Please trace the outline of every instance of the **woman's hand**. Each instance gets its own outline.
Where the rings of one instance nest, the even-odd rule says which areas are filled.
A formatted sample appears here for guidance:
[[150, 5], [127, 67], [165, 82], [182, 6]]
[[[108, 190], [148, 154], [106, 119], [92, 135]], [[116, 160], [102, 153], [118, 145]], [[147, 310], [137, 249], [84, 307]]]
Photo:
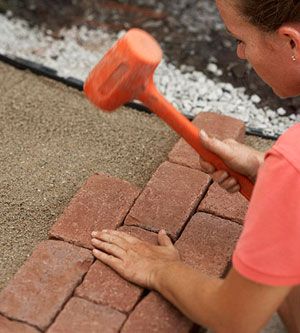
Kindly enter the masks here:
[[92, 234], [92, 244], [94, 247], [93, 253], [95, 257], [112, 268], [125, 279], [143, 287], [151, 289], [155, 289], [155, 278], [161, 269], [166, 269], [167, 266], [176, 263], [181, 262], [179, 254], [164, 230], [161, 230], [158, 235], [158, 245], [154, 245], [140, 240], [124, 232], [112, 230], [104, 230], [100, 232], [94, 231]]
[[[252, 148], [238, 142], [233, 139], [227, 139], [222, 141], [215, 138], [211, 138], [201, 129], [200, 134], [201, 142], [205, 148], [219, 156], [229, 168], [249, 178], [254, 183], [256, 179], [257, 173], [264, 160], [264, 153], [258, 151]], [[200, 163], [202, 171], [211, 174], [215, 182], [219, 183], [220, 186], [231, 193], [238, 192], [240, 187], [236, 179], [232, 177], [225, 171], [221, 170], [216, 170], [210, 163], [203, 161], [200, 157]]]

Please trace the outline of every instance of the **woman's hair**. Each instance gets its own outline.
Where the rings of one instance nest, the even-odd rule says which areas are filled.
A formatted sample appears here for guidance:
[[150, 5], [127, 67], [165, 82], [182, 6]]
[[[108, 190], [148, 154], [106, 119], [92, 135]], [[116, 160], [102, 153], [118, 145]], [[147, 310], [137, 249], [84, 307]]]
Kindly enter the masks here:
[[244, 16], [248, 19], [250, 23], [265, 31], [269, 32], [273, 32], [277, 30], [282, 24], [289, 22], [300, 22], [300, 0], [234, 0], [235, 5], [241, 13]]

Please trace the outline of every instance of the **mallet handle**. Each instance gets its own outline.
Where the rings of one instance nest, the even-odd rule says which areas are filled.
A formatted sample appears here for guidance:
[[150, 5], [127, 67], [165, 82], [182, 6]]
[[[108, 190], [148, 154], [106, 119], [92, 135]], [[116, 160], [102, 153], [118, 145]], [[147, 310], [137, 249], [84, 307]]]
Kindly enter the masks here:
[[213, 165], [218, 170], [224, 170], [238, 181], [240, 185], [240, 192], [249, 200], [250, 200], [254, 185], [248, 178], [232, 170], [215, 154], [205, 148], [201, 143], [199, 133], [199, 129], [169, 103], [160, 93], [157, 89], [152, 79], [151, 80], [146, 89], [138, 98], [140, 100], [165, 122], [191, 145], [199, 154], [203, 159]]

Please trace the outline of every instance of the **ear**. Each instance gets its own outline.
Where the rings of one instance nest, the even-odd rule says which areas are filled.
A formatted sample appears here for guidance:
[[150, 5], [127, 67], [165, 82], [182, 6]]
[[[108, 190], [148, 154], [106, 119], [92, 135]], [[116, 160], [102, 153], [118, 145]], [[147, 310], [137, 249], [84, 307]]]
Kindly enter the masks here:
[[300, 24], [298, 23], [291, 23], [289, 24], [285, 24], [280, 27], [277, 32], [280, 37], [284, 40], [286, 40], [287, 46], [288, 47], [290, 48], [291, 54], [296, 56], [300, 56]]

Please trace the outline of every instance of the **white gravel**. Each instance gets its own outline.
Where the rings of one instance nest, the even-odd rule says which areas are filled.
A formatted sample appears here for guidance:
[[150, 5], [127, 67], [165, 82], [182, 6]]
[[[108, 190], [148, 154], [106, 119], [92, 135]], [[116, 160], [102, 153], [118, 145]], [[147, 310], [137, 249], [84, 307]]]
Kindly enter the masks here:
[[[294, 123], [300, 121], [300, 116], [291, 115], [290, 117], [285, 116], [286, 112], [282, 107], [277, 110], [261, 109], [255, 105], [261, 101], [258, 95], [248, 96], [243, 87], [235, 88], [229, 83], [218, 82], [218, 78], [223, 72], [213, 63], [208, 64], [208, 70], [215, 74], [216, 80], [210, 79], [203, 73], [190, 66], [182, 66], [178, 68], [164, 59], [155, 73], [155, 81], [159, 89], [166, 97], [171, 102], [185, 115], [194, 116], [203, 111], [213, 111], [232, 116], [245, 121], [248, 128], [260, 130], [265, 134], [274, 135], [280, 134]], [[36, 62], [57, 70], [58, 75], [64, 77], [73, 77], [84, 81], [90, 70], [113, 44], [124, 32], [120, 32], [118, 36], [110, 34], [99, 29], [95, 30], [89, 30], [84, 26], [80, 28], [62, 29], [59, 38], [52, 38], [52, 32], [29, 27], [25, 21], [9, 17], [10, 13], [5, 16], [0, 14], [0, 53], [9, 56], [16, 56]]]

